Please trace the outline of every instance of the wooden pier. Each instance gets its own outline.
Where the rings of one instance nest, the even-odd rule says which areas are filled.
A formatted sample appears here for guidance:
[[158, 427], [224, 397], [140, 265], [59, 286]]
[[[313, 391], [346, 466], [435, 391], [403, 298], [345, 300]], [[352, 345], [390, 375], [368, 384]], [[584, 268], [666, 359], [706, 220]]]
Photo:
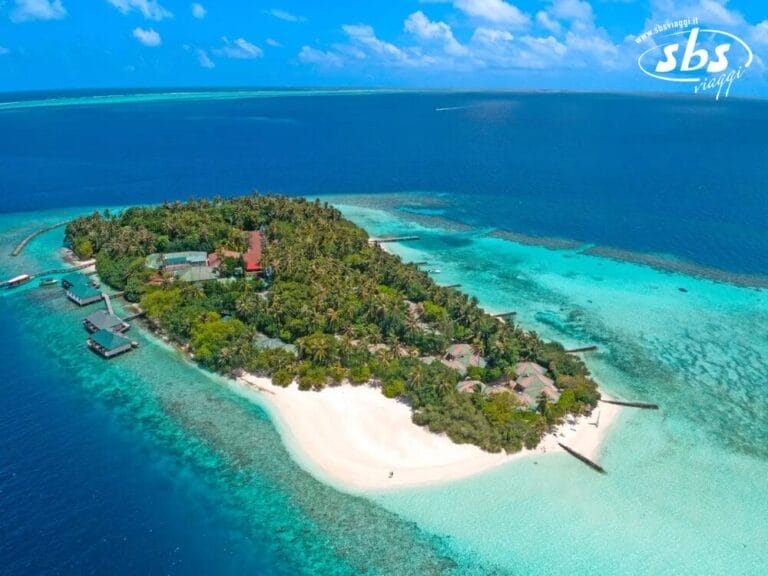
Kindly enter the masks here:
[[124, 319], [126, 322], [144, 317], [145, 315], [146, 317], [146, 311], [141, 311], [136, 313], [125, 318]]
[[410, 235], [408, 236], [393, 236], [378, 238], [370, 238], [368, 242], [375, 245], [383, 243], [399, 242], [419, 240], [421, 237], [414, 235]]
[[54, 229], [67, 225], [70, 222], [65, 221], [39, 229], [26, 237], [11, 251], [11, 256], [16, 257], [21, 254], [24, 249], [33, 239], [42, 234]]
[[443, 286], [443, 288], [448, 289], [456, 289], [461, 287], [461, 284], [453, 284], [449, 285]]
[[595, 345], [590, 345], [592, 346], [587, 346], [573, 349], [567, 350], [564, 352], [574, 354], [572, 353], [588, 352], [597, 351], [598, 347]]
[[577, 452], [571, 448], [567, 446], [562, 443], [558, 442], [558, 445], [562, 448], [568, 453], [588, 466], [601, 474], [605, 474], [606, 472], [604, 468], [590, 459]]
[[518, 314], [515, 312], [508, 312], [504, 313], [494, 314], [492, 315], [494, 318], [498, 318], [503, 319]]
[[96, 260], [90, 260], [83, 263], [73, 266], [62, 268], [52, 269], [37, 273], [32, 276], [37, 277], [41, 277], [53, 275], [58, 274], [64, 274], [84, 269], [94, 265]]
[[616, 400], [600, 399], [600, 402], [622, 406], [628, 407], [632, 407], [642, 409], [656, 410], [660, 409], [659, 405], [652, 403], [641, 402], [625, 401]]
[[[37, 278], [40, 278], [57, 274], [65, 274], [69, 272], [72, 272], [86, 268], [94, 265], [95, 260], [76, 265], [78, 266], [48, 270], [41, 272], [29, 274], [30, 280]], [[8, 280], [4, 281], [0, 281], [0, 288], [5, 287], [9, 284]]]

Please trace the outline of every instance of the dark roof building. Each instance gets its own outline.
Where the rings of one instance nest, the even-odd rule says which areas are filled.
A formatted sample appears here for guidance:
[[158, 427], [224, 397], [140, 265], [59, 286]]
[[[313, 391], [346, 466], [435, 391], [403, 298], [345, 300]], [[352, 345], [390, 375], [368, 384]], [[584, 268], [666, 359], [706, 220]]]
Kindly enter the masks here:
[[122, 353], [129, 351], [134, 347], [133, 343], [125, 337], [107, 330], [100, 330], [92, 334], [87, 341], [89, 347], [97, 353], [106, 358], [111, 358]]
[[70, 285], [66, 292], [67, 297], [74, 302], [81, 306], [89, 305], [102, 299], [102, 293], [98, 290], [87, 284], [82, 284]]
[[150, 268], [169, 271], [173, 271], [182, 269], [193, 266], [207, 266], [208, 256], [206, 252], [194, 251], [187, 251], [185, 252], [178, 252], [162, 254], [150, 254], [146, 259], [146, 265]]
[[130, 325], [123, 321], [122, 319], [106, 310], [100, 310], [90, 315], [82, 321], [87, 330], [92, 333], [101, 330], [107, 330], [120, 333], [129, 329]]
[[64, 276], [61, 280], [61, 284], [64, 289], [67, 289], [73, 286], [78, 285], [88, 285], [89, 281], [87, 277], [82, 274], [78, 273], [71, 273]]

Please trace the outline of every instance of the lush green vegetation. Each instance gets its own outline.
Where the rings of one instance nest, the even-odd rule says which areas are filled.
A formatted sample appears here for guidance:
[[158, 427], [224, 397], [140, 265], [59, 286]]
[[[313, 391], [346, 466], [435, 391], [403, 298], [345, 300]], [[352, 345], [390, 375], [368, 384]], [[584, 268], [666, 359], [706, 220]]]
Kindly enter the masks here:
[[[242, 369], [271, 376], [276, 384], [287, 385], [296, 378], [301, 389], [318, 389], [346, 380], [356, 384], [374, 380], [388, 398], [399, 398], [412, 406], [416, 423], [447, 434], [456, 442], [472, 443], [490, 451], [515, 451], [536, 445], [547, 429], [568, 414], [590, 411], [600, 396], [583, 363], [557, 344], [545, 343], [533, 332], [527, 332], [512, 323], [503, 323], [482, 311], [476, 300], [458, 291], [437, 286], [426, 273], [369, 244], [365, 231], [343, 218], [338, 210], [318, 202], [274, 196], [255, 195], [233, 199], [168, 204], [146, 208], [131, 208], [119, 214], [99, 213], [73, 221], [67, 228], [67, 241], [81, 258], [95, 255], [101, 279], [141, 304], [153, 325], [190, 350], [204, 367], [227, 374]], [[227, 282], [184, 283], [146, 269], [144, 257], [151, 253], [184, 250], [245, 250], [248, 229], [265, 231], [264, 264], [268, 272], [264, 280], [234, 277]], [[515, 392], [460, 394], [455, 388], [462, 376], [439, 361], [424, 362], [425, 357], [440, 357], [452, 342], [467, 343], [488, 362], [484, 368], [471, 367], [468, 376], [487, 383], [503, 384], [515, 377], [514, 366], [520, 360], [534, 361], [546, 367], [562, 393], [555, 404], [542, 397], [535, 411], [521, 405]], [[297, 354], [283, 348], [259, 347], [260, 334], [296, 345]]]

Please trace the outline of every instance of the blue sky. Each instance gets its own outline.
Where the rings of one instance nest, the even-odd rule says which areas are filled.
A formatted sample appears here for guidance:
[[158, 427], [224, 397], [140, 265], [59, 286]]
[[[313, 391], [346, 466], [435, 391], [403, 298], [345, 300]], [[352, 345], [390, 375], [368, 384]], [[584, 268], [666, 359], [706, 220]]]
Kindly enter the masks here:
[[321, 2], [278, 0], [201, 0], [197, 3], [175, 0], [0, 0], [0, 91], [52, 89], [190, 86], [325, 86], [483, 87], [521, 89], [545, 88], [615, 90], [657, 90], [673, 87], [643, 75], [637, 66], [637, 57], [645, 47], [634, 38], [656, 23], [697, 16], [701, 24], [726, 30], [745, 40], [755, 54], [754, 63], [739, 82], [739, 94], [768, 96], [768, 81], [762, 55], [768, 56], [768, 4], [763, 0], [368, 0]]

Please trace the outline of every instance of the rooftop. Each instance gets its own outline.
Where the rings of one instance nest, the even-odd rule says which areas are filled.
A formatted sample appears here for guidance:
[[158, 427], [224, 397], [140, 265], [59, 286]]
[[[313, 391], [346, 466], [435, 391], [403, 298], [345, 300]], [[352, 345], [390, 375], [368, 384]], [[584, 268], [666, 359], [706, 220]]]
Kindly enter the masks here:
[[261, 263], [262, 257], [262, 251], [263, 237], [261, 232], [257, 231], [249, 232], [249, 246], [247, 251], [243, 255], [243, 259], [245, 264], [246, 272], [256, 272], [261, 271], [262, 267]]
[[105, 329], [110, 330], [122, 327], [124, 323], [122, 319], [115, 315], [105, 310], [100, 310], [90, 315], [85, 318], [84, 322], [88, 323], [97, 330]]
[[263, 335], [257, 335], [254, 345], [256, 348], [264, 350], [269, 349], [283, 349], [295, 355], [298, 355], [298, 351], [296, 346], [285, 342], [277, 338], [269, 338]]
[[75, 272], [63, 276], [61, 280], [62, 286], [67, 287], [77, 285], [85, 285], [89, 284], [89, 278], [82, 274]]
[[191, 267], [177, 272], [175, 276], [178, 280], [189, 282], [199, 282], [219, 279], [214, 268], [209, 266], [199, 266], [197, 267]]
[[74, 296], [80, 300], [84, 300], [99, 297], [101, 297], [101, 291], [86, 283], [87, 284], [73, 284], [68, 288], [68, 292], [72, 293]]
[[102, 329], [91, 335], [91, 339], [97, 344], [108, 351], [113, 351], [126, 345], [130, 345], [130, 340], [124, 337], [107, 330]]
[[525, 376], [530, 376], [538, 374], [543, 376], [546, 372], [546, 369], [539, 364], [534, 362], [518, 362], [515, 367], [515, 371], [518, 377]]

